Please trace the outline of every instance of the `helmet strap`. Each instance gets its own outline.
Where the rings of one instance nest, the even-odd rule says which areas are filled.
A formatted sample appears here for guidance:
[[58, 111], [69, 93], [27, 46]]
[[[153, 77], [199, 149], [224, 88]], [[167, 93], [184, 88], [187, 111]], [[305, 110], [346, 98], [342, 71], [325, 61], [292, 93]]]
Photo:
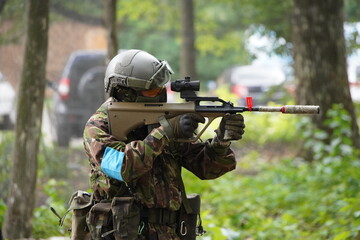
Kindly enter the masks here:
[[123, 102], [135, 102], [137, 97], [137, 92], [134, 90], [130, 88], [119, 86], [115, 86], [117, 87], [113, 87], [111, 92], [110, 95], [111, 96], [115, 98], [117, 100]]

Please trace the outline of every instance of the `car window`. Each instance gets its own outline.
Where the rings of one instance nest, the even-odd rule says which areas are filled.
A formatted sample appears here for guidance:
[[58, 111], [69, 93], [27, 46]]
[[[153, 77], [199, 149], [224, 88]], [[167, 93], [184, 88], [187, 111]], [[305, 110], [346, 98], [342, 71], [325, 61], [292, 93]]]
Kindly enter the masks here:
[[285, 75], [281, 70], [277, 69], [272, 69], [254, 66], [242, 66], [240, 67], [234, 68], [231, 74], [231, 82], [234, 84], [238, 84], [248, 86], [269, 86], [281, 84], [285, 79]]

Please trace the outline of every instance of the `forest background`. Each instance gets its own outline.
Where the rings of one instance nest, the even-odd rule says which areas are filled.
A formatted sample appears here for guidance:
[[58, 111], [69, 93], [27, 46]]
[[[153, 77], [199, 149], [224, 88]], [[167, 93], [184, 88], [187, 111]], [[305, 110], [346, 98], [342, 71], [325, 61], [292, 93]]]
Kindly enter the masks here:
[[[323, 141], [329, 137], [326, 131], [312, 128], [311, 120], [297, 116], [261, 115], [245, 114], [247, 126], [245, 140], [234, 145], [239, 161], [237, 170], [217, 180], [204, 182], [195, 179], [188, 173], [184, 174], [188, 191], [201, 193], [203, 201], [203, 221], [208, 233], [204, 239], [358, 239], [360, 230], [359, 169], [358, 149], [353, 145], [351, 127], [349, 123], [350, 116], [340, 104], [326, 112], [325, 125], [332, 130], [331, 141]], [[293, 7], [292, 1], [211, 1], [195, 1], [196, 60], [197, 78], [204, 80], [216, 79], [228, 66], [247, 64], [257, 57], [246, 48], [248, 39], [253, 35], [266, 36], [267, 43], [262, 50], [271, 55], [277, 54], [292, 59], [292, 49], [289, 16]], [[42, 141], [40, 147], [36, 207], [32, 233], [33, 238], [44, 238], [56, 235], [67, 235], [66, 228], [57, 226], [57, 220], [48, 209], [53, 205], [62, 215], [66, 210], [67, 198], [78, 188], [87, 188], [87, 163], [80, 145], [75, 143], [68, 149], [58, 148], [55, 144]], [[160, 58], [168, 59], [177, 73], [181, 72], [179, 61], [181, 40], [179, 34], [180, 6], [173, 6], [171, 1], [132, 1], [118, 1], [118, 41], [121, 49], [136, 48], [147, 50]], [[50, 2], [50, 20], [48, 61], [46, 75], [49, 80], [57, 81], [69, 53], [77, 49], [106, 47], [106, 41], [101, 35], [107, 35], [104, 27], [98, 20], [102, 18], [103, 10], [101, 1], [54, 1]], [[24, 2], [15, 0], [7, 3], [1, 12], [1, 30], [0, 63], [1, 69], [16, 88], [19, 83], [25, 39]], [[14, 146], [14, 132], [1, 132], [1, 195], [0, 222], [2, 225], [5, 212]], [[359, 44], [359, 31], [354, 23], [359, 21], [359, 2], [345, 0], [345, 18], [350, 29], [346, 37], [348, 54], [355, 52]], [[299, 155], [300, 145], [312, 149], [313, 157], [311, 162]], [[229, 101], [230, 96], [225, 87], [216, 93]], [[51, 110], [51, 90], [47, 90], [45, 105]], [[290, 103], [295, 101], [291, 95], [288, 100]]]

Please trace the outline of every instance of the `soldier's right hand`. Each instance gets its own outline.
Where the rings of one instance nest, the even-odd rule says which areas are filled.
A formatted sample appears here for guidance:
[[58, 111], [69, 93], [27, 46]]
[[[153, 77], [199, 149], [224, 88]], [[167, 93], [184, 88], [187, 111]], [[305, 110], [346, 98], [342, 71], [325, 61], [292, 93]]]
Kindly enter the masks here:
[[162, 124], [166, 133], [169, 138], [182, 139], [188, 139], [192, 137], [193, 137], [195, 131], [198, 127], [198, 123], [205, 123], [205, 118], [202, 116], [198, 114], [192, 113], [188, 113], [186, 114], [180, 115], [173, 118], [167, 120], [169, 124], [169, 126], [164, 126], [164, 124]]
[[240, 114], [227, 114], [225, 115], [224, 115], [220, 123], [218, 128], [215, 131], [219, 140], [222, 142], [232, 141], [241, 139], [244, 132], [245, 125], [243, 116]]

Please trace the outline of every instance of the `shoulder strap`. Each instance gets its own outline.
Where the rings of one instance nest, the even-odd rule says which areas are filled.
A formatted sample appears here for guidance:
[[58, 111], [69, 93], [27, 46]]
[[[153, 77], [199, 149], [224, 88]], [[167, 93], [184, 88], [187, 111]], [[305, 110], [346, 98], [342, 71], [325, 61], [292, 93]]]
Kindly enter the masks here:
[[181, 175], [181, 167], [179, 167], [179, 170], [178, 179], [181, 193], [182, 201], [183, 204], [186, 212], [188, 214], [193, 213], [193, 211], [191, 207], [187, 198], [186, 191], [185, 193], [185, 188]]
[[173, 157], [171, 163], [177, 172], [177, 180], [179, 184], [180, 191], [181, 193], [182, 203], [185, 209], [186, 213], [191, 214], [189, 213], [193, 213], [193, 211], [191, 207], [187, 198], [187, 197], [184, 184], [182, 179], [181, 170], [182, 167], [178, 164], [178, 159], [176, 159], [177, 154], [176, 147], [175, 147], [173, 142], [171, 140], [169, 144], [170, 145], [170, 149], [172, 153], [170, 155], [174, 156]]

